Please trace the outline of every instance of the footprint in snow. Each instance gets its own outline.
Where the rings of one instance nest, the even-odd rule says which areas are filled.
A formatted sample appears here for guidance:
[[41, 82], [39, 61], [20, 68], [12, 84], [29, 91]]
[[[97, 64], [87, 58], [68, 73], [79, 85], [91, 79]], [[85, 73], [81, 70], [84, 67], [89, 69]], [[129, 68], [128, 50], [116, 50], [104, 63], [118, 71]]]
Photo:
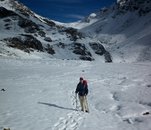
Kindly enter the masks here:
[[[82, 123], [82, 119], [84, 118], [84, 113], [80, 111], [74, 111], [72, 112], [67, 114], [66, 117], [60, 117], [57, 123], [55, 124], [54, 125], [52, 130], [77, 130], [78, 126]], [[75, 92], [73, 91], [70, 96], [72, 104], [75, 108], [76, 104]]]
[[55, 124], [54, 125], [52, 130], [76, 130], [80, 124], [83, 117], [82, 118], [82, 114], [79, 114], [82, 112], [71, 112], [73, 113], [68, 113], [66, 117], [60, 117], [58, 122]]

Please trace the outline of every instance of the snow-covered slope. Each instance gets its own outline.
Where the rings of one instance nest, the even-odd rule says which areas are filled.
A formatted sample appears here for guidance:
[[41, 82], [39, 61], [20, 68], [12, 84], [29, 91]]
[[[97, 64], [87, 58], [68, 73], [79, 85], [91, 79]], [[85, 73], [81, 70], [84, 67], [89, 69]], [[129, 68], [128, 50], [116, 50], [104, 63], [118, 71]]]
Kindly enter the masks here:
[[105, 8], [96, 13], [95, 12], [96, 16], [90, 19], [88, 19], [88, 23], [89, 22], [96, 20], [91, 24], [87, 26], [79, 27], [80, 29], [81, 27], [81, 32], [85, 33], [85, 35], [99, 40], [102, 44], [106, 44], [106, 45], [111, 53], [112, 56], [114, 61], [124, 61], [128, 62], [137, 61], [151, 61], [151, 39], [150, 41], [151, 33], [151, 1], [149, 0], [119, 0], [117, 3], [108, 8]]
[[[4, 128], [9, 128], [12, 130], [150, 130], [151, 128], [151, 79], [151, 63], [118, 63], [106, 64], [95, 61], [93, 62], [51, 59], [49, 60], [26, 60], [4, 59], [0, 59], [0, 130]], [[90, 113], [84, 113], [80, 111], [75, 111], [75, 95], [74, 91], [81, 75], [88, 81], [89, 93], [87, 97], [89, 106]]]
[[98, 17], [96, 17], [100, 14], [92, 13], [90, 15], [86, 17], [82, 20], [76, 21], [78, 22], [68, 23], [57, 23], [66, 27], [70, 27], [74, 28], [79, 29], [86, 27], [96, 22], [97, 20], [98, 22]]
[[24, 58], [48, 58], [71, 59], [79, 59], [92, 61], [93, 60], [99, 60], [109, 62], [130, 62], [147, 61], [151, 61], [151, 45], [150, 41], [151, 33], [151, 0], [118, 0], [116, 4], [113, 5], [108, 8], [104, 8], [100, 9], [100, 11], [92, 13], [89, 16], [82, 20], [74, 23], [70, 23], [66, 24], [47, 19], [36, 14], [22, 4], [14, 0], [1, 0], [0, 3], [1, 7], [0, 8], [0, 56], [4, 56]]
[[[48, 58], [71, 59], [77, 59], [88, 60], [90, 61], [95, 60], [95, 57], [106, 56], [104, 55], [106, 51], [103, 50], [103, 53], [104, 54], [98, 55], [95, 54], [96, 48], [95, 50], [88, 44], [90, 43], [94, 43], [99, 46], [100, 44], [101, 43], [96, 40], [94, 40], [88, 37], [84, 37], [78, 30], [70, 27], [66, 27], [62, 24], [58, 22], [56, 22], [40, 16], [36, 14], [29, 9], [27, 7], [15, 0], [1, 0], [0, 3], [0, 54], [1, 56], [5, 56], [23, 58]], [[107, 58], [101, 58], [99, 59], [103, 61], [101, 62], [107, 61]], [[102, 51], [98, 49], [98, 51]]]

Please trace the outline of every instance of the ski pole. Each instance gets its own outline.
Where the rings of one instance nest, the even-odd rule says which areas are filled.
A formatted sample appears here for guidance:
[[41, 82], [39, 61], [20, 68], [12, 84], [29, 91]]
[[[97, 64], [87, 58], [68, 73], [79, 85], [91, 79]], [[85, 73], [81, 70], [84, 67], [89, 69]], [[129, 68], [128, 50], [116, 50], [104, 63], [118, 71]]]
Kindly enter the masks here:
[[77, 103], [78, 105], [77, 98], [77, 94], [75, 94], [75, 98], [76, 106], [76, 111], [78, 108]]

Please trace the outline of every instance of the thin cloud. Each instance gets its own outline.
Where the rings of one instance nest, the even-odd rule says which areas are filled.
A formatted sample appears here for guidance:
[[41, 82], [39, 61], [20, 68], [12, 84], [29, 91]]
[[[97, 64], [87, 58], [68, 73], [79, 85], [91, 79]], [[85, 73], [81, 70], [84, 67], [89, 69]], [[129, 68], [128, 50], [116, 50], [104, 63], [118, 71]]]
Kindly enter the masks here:
[[82, 19], [86, 18], [84, 16], [76, 14], [67, 14], [69, 15], [65, 15], [65, 17], [70, 18]]

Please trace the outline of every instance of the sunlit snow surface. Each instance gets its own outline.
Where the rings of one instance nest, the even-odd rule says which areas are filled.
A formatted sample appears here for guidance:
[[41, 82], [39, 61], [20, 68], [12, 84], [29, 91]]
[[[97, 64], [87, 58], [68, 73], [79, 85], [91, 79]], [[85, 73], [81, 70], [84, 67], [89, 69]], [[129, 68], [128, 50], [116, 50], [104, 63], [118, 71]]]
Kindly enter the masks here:
[[[49, 60], [34, 60], [0, 59], [0, 90], [4, 89], [7, 91], [0, 91], [0, 130], [4, 128], [11, 128], [11, 130], [151, 130], [151, 115], [142, 115], [145, 113], [151, 111], [151, 63], [114, 63], [108, 64], [97, 62], [71, 61], [67, 60], [57, 60], [53, 59]], [[90, 113], [84, 113], [80, 111], [75, 111], [75, 103], [74, 92], [80, 76], [82, 76], [88, 80], [89, 90], [88, 100]]]

